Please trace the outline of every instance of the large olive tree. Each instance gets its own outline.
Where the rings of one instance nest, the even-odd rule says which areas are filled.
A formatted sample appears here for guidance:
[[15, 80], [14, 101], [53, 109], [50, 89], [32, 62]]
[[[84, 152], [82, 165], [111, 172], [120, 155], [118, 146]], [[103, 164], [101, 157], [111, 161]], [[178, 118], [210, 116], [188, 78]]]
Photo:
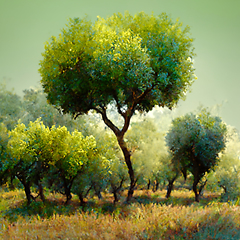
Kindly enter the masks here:
[[[129, 127], [130, 121], [135, 111], [148, 112], [156, 105], [171, 108], [177, 103], [179, 99], [184, 97], [189, 87], [195, 79], [194, 71], [191, 60], [194, 55], [192, 44], [193, 39], [188, 35], [189, 27], [182, 28], [182, 24], [171, 20], [166, 14], [155, 16], [142, 13], [132, 16], [128, 13], [114, 15], [105, 19], [99, 17], [94, 23], [85, 19], [70, 19], [67, 26], [58, 37], [53, 37], [46, 43], [43, 58], [40, 63], [41, 82], [49, 102], [65, 113], [70, 113], [75, 117], [82, 114], [87, 114], [90, 110], [94, 110], [101, 115], [104, 122], [115, 134], [125, 159], [128, 168], [130, 179], [130, 185], [127, 200], [131, 199], [136, 181], [132, 165], [130, 152], [124, 140], [124, 136]], [[119, 126], [110, 119], [107, 110], [109, 104], [114, 105], [123, 120], [123, 126]]]

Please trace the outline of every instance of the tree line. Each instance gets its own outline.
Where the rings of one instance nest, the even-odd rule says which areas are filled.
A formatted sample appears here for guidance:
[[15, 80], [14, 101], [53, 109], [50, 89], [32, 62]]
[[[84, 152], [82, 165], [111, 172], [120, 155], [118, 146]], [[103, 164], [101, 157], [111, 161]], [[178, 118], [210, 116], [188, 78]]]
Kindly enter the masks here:
[[[128, 170], [122, 153], [113, 134], [102, 125], [98, 117], [93, 114], [86, 119], [86, 115], [74, 120], [70, 116], [63, 115], [52, 106], [48, 104], [44, 93], [40, 90], [25, 90], [22, 98], [5, 89], [2, 84], [1, 93], [1, 99], [5, 99], [6, 106], [2, 100], [1, 113], [0, 138], [1, 152], [1, 166], [0, 170], [1, 184], [8, 183], [9, 187], [23, 186], [28, 204], [39, 196], [45, 202], [44, 189], [48, 188], [52, 191], [61, 193], [66, 196], [66, 203], [71, 200], [72, 194], [76, 194], [83, 205], [87, 198], [96, 194], [100, 199], [103, 192], [111, 192], [114, 197], [114, 202], [118, 201], [122, 190], [126, 189], [129, 183]], [[167, 190], [166, 197], [170, 197], [174, 184], [181, 176], [193, 178], [192, 187], [195, 194], [195, 200], [199, 202], [199, 196], [206, 183], [206, 175], [209, 179], [208, 183], [209, 187], [222, 188], [226, 196], [236, 196], [238, 192], [234, 182], [238, 179], [237, 144], [239, 140], [238, 135], [233, 128], [227, 130], [226, 124], [218, 117], [214, 117], [205, 108], [201, 111], [174, 118], [167, 131], [157, 127], [157, 119], [152, 117], [139, 115], [132, 123], [126, 137], [127, 146], [131, 152], [133, 167], [136, 178], [136, 188], [157, 190], [161, 187]], [[161, 114], [162, 123], [171, 121], [164, 119], [170, 112]], [[229, 162], [235, 160], [235, 168], [231, 170]], [[17, 104], [6, 100], [15, 98], [19, 98]], [[19, 111], [11, 112], [12, 107], [16, 107]], [[226, 147], [227, 155], [221, 152]], [[215, 168], [222, 163], [224, 167]]]

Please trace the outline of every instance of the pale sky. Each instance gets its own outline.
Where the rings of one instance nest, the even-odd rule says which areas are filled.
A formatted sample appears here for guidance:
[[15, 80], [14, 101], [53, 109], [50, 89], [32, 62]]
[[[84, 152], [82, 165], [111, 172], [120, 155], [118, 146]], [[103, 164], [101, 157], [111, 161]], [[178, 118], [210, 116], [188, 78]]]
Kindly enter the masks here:
[[220, 114], [226, 123], [236, 127], [240, 130], [240, 78], [238, 72], [240, 65], [240, 0], [135, 0], [21, 0], [0, 0], [0, 81], [5, 80], [9, 88], [14, 88], [17, 94], [22, 94], [22, 90], [39, 85], [40, 77], [38, 71], [41, 54], [44, 50], [44, 43], [53, 35], [57, 36], [62, 28], [64, 28], [68, 18], [83, 17], [87, 15], [93, 22], [97, 16], [105, 17], [117, 12], [124, 13], [127, 9], [132, 15], [141, 11], [148, 13], [160, 14], [164, 11], [174, 19], [179, 18], [184, 25], [190, 25], [192, 36], [195, 40], [193, 44], [197, 55], [194, 60], [194, 65], [196, 69], [196, 74], [198, 78], [192, 86], [192, 92], [187, 94], [185, 102], [179, 102], [179, 107], [184, 113], [195, 110], [200, 104], [207, 106], [224, 103]]

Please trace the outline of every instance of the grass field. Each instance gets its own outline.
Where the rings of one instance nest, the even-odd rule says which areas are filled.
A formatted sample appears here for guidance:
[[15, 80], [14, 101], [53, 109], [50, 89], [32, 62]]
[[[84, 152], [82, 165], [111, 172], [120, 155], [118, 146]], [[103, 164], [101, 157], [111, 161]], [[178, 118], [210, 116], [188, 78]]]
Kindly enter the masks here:
[[80, 206], [78, 199], [74, 197], [69, 205], [64, 205], [64, 198], [60, 195], [46, 194], [47, 198], [47, 202], [36, 201], [27, 206], [23, 190], [3, 192], [1, 192], [0, 203], [1, 218], [0, 225], [0, 239], [105, 239], [124, 239], [128, 240], [139, 239], [240, 239], [240, 208], [237, 203], [223, 202], [220, 201], [220, 194], [207, 193], [200, 199], [200, 203], [194, 202], [194, 196], [192, 192], [188, 191], [173, 191], [171, 199], [164, 199], [166, 191], [151, 192], [139, 190], [135, 192], [134, 198], [129, 205], [124, 202], [125, 198], [124, 193], [120, 202], [114, 205], [112, 196], [105, 194], [103, 200], [99, 200], [95, 197], [87, 202], [84, 207]]

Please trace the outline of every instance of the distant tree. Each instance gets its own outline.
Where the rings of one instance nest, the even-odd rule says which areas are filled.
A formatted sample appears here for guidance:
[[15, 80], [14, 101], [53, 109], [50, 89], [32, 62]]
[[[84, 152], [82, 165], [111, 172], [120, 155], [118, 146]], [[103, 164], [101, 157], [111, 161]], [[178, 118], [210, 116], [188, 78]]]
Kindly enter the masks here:
[[77, 120], [73, 120], [69, 114], [64, 115], [51, 105], [47, 101], [46, 95], [41, 88], [37, 89], [30, 88], [23, 91], [24, 93], [22, 103], [23, 108], [24, 112], [20, 117], [22, 122], [27, 125], [31, 121], [33, 122], [40, 118], [44, 125], [50, 128], [54, 125], [57, 127], [59, 126], [63, 126], [67, 127], [68, 131], [72, 132], [76, 129], [80, 131], [85, 135], [89, 135], [88, 132], [88, 124], [83, 118], [78, 118]]
[[[116, 14], [105, 19], [99, 17], [94, 24], [84, 19], [70, 19], [67, 29], [63, 29], [58, 38], [52, 37], [49, 43], [46, 43], [39, 71], [42, 77], [41, 81], [49, 102], [57, 108], [61, 108], [63, 113], [71, 113], [75, 118], [82, 114], [87, 114], [90, 110], [94, 110], [101, 115], [104, 122], [115, 134], [119, 145], [123, 153], [130, 179], [130, 184], [127, 201], [131, 199], [136, 181], [131, 160], [131, 154], [124, 140], [124, 136], [129, 127], [130, 121], [135, 111], [148, 112], [156, 105], [171, 108], [176, 105], [179, 99], [184, 98], [189, 87], [196, 78], [191, 60], [194, 56], [192, 44], [193, 39], [188, 35], [189, 27], [182, 29], [182, 24], [177, 21], [173, 22], [165, 13], [158, 16], [150, 15], [141, 12], [133, 17], [128, 12], [124, 15]], [[107, 110], [110, 104], [115, 106], [116, 110], [123, 119], [122, 128], [115, 124], [109, 117]]]
[[17, 124], [18, 120], [24, 111], [23, 108], [22, 101], [21, 97], [16, 94], [13, 90], [11, 91], [6, 89], [6, 85], [2, 83], [0, 83], [0, 123], [3, 122], [7, 128], [9, 130], [13, 129], [16, 124]]
[[228, 125], [228, 130], [226, 148], [223, 154], [220, 156], [220, 160], [216, 169], [209, 174], [208, 186], [209, 186], [211, 190], [222, 188], [223, 192], [221, 198], [225, 201], [232, 200], [236, 200], [240, 195], [240, 139], [239, 134], [234, 127]]
[[193, 190], [195, 194], [195, 200], [199, 202], [199, 190], [201, 191], [202, 186], [198, 190], [197, 185], [206, 173], [210, 172], [219, 161], [219, 153], [225, 149], [227, 128], [220, 118], [209, 115], [211, 114], [205, 109], [203, 109], [198, 115], [191, 113], [173, 120], [169, 131], [166, 136], [166, 142], [173, 156], [173, 164], [180, 169], [184, 174], [186, 176], [187, 171], [191, 172], [194, 178], [193, 185]]
[[[166, 129], [163, 130], [160, 125], [160, 131], [156, 123], [156, 119], [151, 117], [144, 117], [142, 121], [133, 122], [131, 125], [131, 129], [127, 132], [126, 137], [127, 142], [128, 146], [132, 153], [132, 160], [134, 169], [138, 180], [138, 184], [142, 185], [144, 182], [147, 186], [147, 189], [150, 189], [150, 186], [153, 185], [153, 191], [157, 191], [160, 186], [165, 188], [165, 185], [168, 181], [167, 192], [166, 196], [169, 197], [173, 188], [173, 184], [178, 176], [178, 172], [175, 168], [171, 161], [171, 154], [169, 154], [165, 141], [165, 134]], [[165, 122], [163, 124], [167, 122], [165, 118]]]
[[9, 153], [7, 149], [8, 142], [9, 138], [9, 136], [7, 128], [4, 123], [0, 123], [0, 185], [2, 185], [6, 183], [11, 176], [11, 174], [9, 174], [9, 169], [7, 168], [7, 164], [9, 161], [9, 157], [10, 159]]

